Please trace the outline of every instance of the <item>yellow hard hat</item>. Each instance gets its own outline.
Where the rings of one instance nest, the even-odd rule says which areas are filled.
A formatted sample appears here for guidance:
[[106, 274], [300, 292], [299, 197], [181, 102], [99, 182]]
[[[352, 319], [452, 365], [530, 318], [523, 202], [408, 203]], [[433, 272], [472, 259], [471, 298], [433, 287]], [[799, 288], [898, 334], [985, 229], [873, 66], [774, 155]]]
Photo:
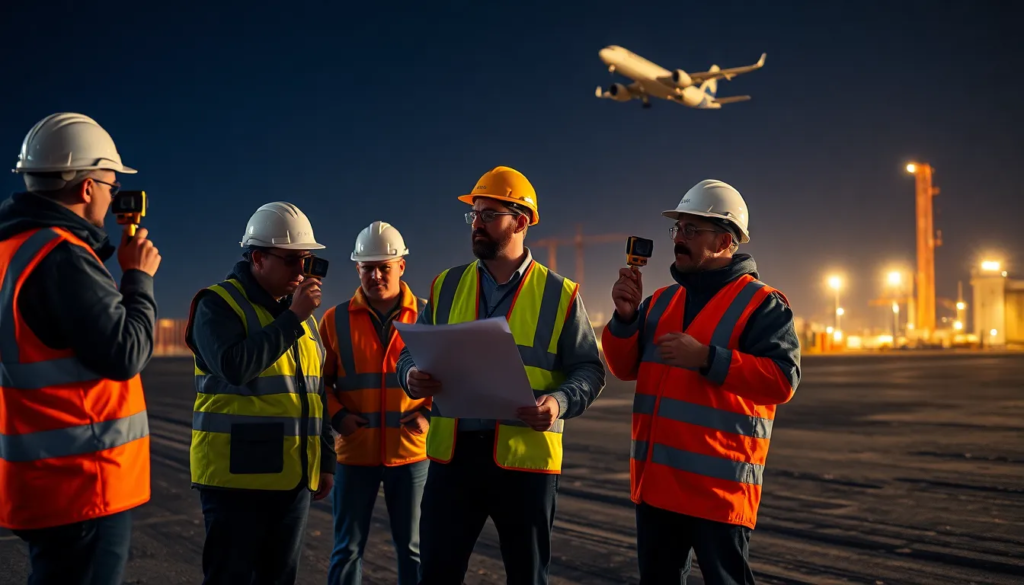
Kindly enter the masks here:
[[470, 194], [459, 196], [459, 200], [472, 205], [475, 198], [484, 197], [527, 207], [530, 211], [530, 225], [536, 225], [539, 221], [536, 191], [529, 181], [521, 172], [506, 166], [498, 166], [484, 174], [477, 182], [476, 186]]

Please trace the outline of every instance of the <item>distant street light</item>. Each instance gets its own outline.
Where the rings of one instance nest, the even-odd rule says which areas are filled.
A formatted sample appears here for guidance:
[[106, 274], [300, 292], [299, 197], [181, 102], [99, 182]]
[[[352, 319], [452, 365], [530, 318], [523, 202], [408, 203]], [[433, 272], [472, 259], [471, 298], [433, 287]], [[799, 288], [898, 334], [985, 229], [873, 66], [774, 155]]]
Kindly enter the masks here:
[[888, 273], [888, 281], [889, 285], [896, 287], [900, 286], [902, 279], [902, 274], [898, 271], [893, 271]]
[[916, 173], [917, 168], [915, 164], [911, 163], [906, 166], [906, 168], [907, 172], [912, 174]]
[[833, 275], [828, 278], [828, 285], [835, 291], [834, 306], [835, 323], [834, 328], [838, 332], [840, 329], [840, 318], [843, 313], [842, 309], [840, 306], [839, 292], [842, 287], [842, 279], [837, 275]]
[[981, 263], [981, 269], [985, 271], [998, 272], [1001, 266], [999, 261], [991, 260], [986, 260]]

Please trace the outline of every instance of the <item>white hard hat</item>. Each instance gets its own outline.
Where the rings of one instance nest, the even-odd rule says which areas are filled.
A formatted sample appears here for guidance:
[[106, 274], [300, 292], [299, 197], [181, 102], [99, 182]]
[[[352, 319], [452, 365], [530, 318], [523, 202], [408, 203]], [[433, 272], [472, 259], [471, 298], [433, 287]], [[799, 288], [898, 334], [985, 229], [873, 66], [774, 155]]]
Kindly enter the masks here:
[[685, 193], [675, 209], [664, 211], [662, 215], [671, 219], [678, 220], [681, 214], [688, 214], [728, 221], [740, 231], [740, 244], [749, 242], [748, 219], [748, 211], [745, 201], [736, 189], [724, 182], [717, 180], [710, 179], [701, 181]]
[[[46, 117], [35, 125], [25, 137], [14, 173], [43, 173], [90, 170], [108, 170], [129, 174], [138, 173], [135, 169], [124, 166], [112, 138], [96, 121], [85, 115], [74, 113], [57, 113]], [[73, 175], [64, 177], [69, 180]]]
[[352, 261], [383, 261], [395, 259], [409, 254], [409, 251], [400, 232], [390, 224], [382, 221], [374, 221], [360, 232], [356, 239], [354, 250], [351, 256]]
[[240, 243], [241, 247], [254, 246], [295, 250], [305, 250], [322, 249], [326, 247], [315, 242], [312, 226], [306, 215], [293, 204], [286, 202], [273, 202], [261, 206], [250, 218]]

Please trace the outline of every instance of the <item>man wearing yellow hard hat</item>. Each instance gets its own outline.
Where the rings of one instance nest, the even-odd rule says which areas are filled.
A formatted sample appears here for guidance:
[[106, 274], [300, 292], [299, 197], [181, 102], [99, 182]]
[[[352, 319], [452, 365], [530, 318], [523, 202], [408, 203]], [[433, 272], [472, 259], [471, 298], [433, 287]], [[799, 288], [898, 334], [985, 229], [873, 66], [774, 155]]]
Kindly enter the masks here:
[[[521, 409], [516, 420], [457, 419], [444, 417], [433, 406], [426, 448], [430, 463], [422, 502], [421, 531], [421, 584], [462, 584], [474, 545], [488, 517], [492, 518], [498, 534], [509, 584], [547, 584], [557, 486], [563, 458], [562, 436], [565, 420], [581, 415], [599, 395], [605, 384], [605, 371], [594, 332], [578, 292], [578, 285], [534, 260], [524, 241], [528, 227], [539, 223], [536, 191], [524, 175], [510, 167], [499, 166], [483, 175], [471, 193], [458, 198], [473, 207], [465, 216], [471, 227], [472, 250], [478, 260], [442, 271], [434, 280], [428, 301], [417, 322], [424, 324], [450, 324], [505, 315], [516, 340], [538, 405]], [[403, 349], [396, 368], [401, 385], [412, 398], [419, 399], [445, 392], [440, 382], [418, 369], [407, 349]]]

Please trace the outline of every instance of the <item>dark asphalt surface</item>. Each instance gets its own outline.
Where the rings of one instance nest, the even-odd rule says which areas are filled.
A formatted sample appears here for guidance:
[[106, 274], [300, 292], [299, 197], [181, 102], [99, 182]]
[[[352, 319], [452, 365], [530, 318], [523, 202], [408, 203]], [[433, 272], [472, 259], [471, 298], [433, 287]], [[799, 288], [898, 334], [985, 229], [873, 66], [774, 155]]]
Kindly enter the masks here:
[[[759, 521], [751, 542], [752, 564], [759, 583], [836, 583], [1007, 584], [1024, 582], [1024, 354], [941, 353], [880, 356], [805, 356], [804, 381], [792, 402], [779, 408], [769, 454]], [[567, 423], [567, 454], [560, 486], [551, 583], [637, 583], [634, 517], [627, 493], [631, 385], [610, 378], [610, 385], [585, 416]], [[153, 467], [153, 500], [136, 511], [132, 549], [125, 582], [136, 584], [200, 583], [203, 527], [197, 494], [189, 489], [188, 452], [193, 391], [190, 360], [156, 359], [143, 375], [150, 409]], [[311, 509], [299, 583], [324, 584], [332, 542], [331, 504], [318, 502]], [[378, 500], [364, 567], [364, 583], [395, 583], [396, 576], [382, 497]], [[505, 583], [495, 531], [489, 522], [473, 556], [466, 583]], [[0, 583], [26, 583], [28, 570], [26, 548], [21, 541], [0, 529]], [[689, 582], [700, 584], [699, 571]]]

